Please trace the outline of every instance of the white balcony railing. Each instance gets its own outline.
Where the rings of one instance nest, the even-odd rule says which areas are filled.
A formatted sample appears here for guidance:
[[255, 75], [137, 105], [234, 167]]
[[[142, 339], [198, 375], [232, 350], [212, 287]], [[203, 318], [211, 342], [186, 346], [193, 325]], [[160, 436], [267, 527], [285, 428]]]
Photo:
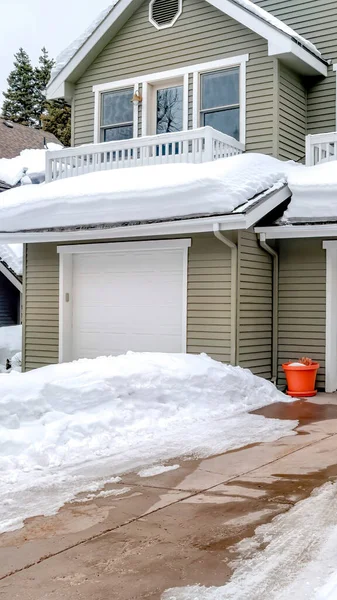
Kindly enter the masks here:
[[337, 132], [311, 135], [306, 136], [306, 166], [313, 166], [325, 162], [333, 161], [337, 160]]
[[245, 151], [245, 146], [233, 138], [208, 126], [200, 129], [181, 132], [164, 134], [120, 141], [108, 142], [46, 152], [46, 182], [57, 180], [103, 170], [116, 169], [172, 163], [202, 163], [240, 154]]

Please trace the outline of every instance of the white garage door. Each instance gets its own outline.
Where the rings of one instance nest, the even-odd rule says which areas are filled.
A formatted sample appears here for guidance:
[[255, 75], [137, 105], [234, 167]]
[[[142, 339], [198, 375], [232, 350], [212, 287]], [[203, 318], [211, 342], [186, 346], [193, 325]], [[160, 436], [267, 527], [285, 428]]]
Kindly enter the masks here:
[[185, 352], [186, 312], [187, 240], [180, 240], [185, 243], [185, 248], [174, 247], [162, 248], [153, 247], [147, 248], [146, 243], [134, 244], [105, 244], [105, 248], [115, 246], [117, 250], [91, 253], [73, 253], [72, 258], [72, 359], [84, 357], [92, 358], [103, 355], [116, 355], [129, 350], [136, 351]]

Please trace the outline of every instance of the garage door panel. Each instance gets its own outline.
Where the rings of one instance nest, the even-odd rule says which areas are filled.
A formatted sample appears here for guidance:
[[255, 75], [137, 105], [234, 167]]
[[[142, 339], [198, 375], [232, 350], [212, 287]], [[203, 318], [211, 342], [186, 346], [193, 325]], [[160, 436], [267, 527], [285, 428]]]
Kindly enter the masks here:
[[140, 252], [80, 254], [73, 256], [73, 301], [72, 354], [73, 358], [120, 354], [129, 350], [142, 351], [181, 352], [183, 348], [183, 329], [185, 318], [186, 299], [183, 294], [186, 264], [184, 260], [184, 250], [179, 250]]

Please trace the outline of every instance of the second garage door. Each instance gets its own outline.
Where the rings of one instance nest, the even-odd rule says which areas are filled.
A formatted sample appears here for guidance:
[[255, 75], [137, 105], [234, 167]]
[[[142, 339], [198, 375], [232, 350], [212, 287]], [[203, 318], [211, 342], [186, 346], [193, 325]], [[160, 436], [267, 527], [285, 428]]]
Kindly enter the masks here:
[[129, 350], [138, 351], [180, 352], [185, 351], [186, 339], [186, 306], [187, 248], [143, 248], [142, 244], [134, 245], [134, 250], [127, 244], [127, 251], [122, 250], [93, 253], [73, 253], [72, 258], [72, 359], [84, 357], [92, 358], [103, 355], [117, 355]]

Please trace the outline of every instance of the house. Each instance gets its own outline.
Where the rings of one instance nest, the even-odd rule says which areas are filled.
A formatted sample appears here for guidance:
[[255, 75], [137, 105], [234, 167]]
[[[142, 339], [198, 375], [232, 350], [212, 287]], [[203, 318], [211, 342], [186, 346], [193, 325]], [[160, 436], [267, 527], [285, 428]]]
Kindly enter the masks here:
[[29, 127], [0, 118], [0, 159], [3, 158], [11, 159], [19, 155], [24, 149], [41, 149], [45, 148], [47, 143], [55, 143], [59, 144], [59, 142], [53, 134], [33, 127]]
[[336, 364], [337, 321], [333, 304], [335, 280], [337, 226], [316, 223], [278, 224], [292, 196], [288, 187], [260, 179], [265, 186], [221, 213], [207, 202], [211, 188], [204, 187], [205, 208], [192, 215], [179, 212], [178, 196], [174, 218], [161, 210], [168, 207], [158, 196], [155, 217], [142, 219], [137, 210], [145, 200], [142, 193], [128, 218], [121, 212], [119, 222], [99, 212], [112, 202], [117, 188], [111, 184], [111, 199], [105, 194], [92, 220], [77, 222], [71, 217], [72, 199], [66, 196], [70, 179], [74, 182], [71, 198], [83, 183], [82, 174], [111, 171], [120, 183], [124, 169], [130, 169], [130, 183], [138, 181], [143, 166], [152, 166], [146, 173], [158, 181], [160, 165], [180, 163], [201, 164], [247, 153], [260, 153], [283, 160], [312, 163], [337, 158], [336, 107], [337, 6], [334, 1], [307, 3], [261, 0], [150, 0], [118, 0], [98, 17], [94, 24], [60, 56], [47, 91], [50, 98], [64, 98], [72, 104], [72, 148], [47, 153], [46, 174], [48, 193], [61, 198], [44, 211], [38, 226], [33, 215], [19, 231], [1, 221], [0, 242], [24, 242], [24, 333], [23, 366], [25, 370], [78, 357], [135, 350], [206, 352], [217, 359], [250, 368], [255, 373], [283, 384], [282, 361], [307, 354], [321, 362], [318, 384], [329, 391], [337, 389]]
[[0, 244], [0, 327], [17, 325], [21, 323], [21, 305], [22, 283], [22, 245], [15, 246], [11, 245]]

